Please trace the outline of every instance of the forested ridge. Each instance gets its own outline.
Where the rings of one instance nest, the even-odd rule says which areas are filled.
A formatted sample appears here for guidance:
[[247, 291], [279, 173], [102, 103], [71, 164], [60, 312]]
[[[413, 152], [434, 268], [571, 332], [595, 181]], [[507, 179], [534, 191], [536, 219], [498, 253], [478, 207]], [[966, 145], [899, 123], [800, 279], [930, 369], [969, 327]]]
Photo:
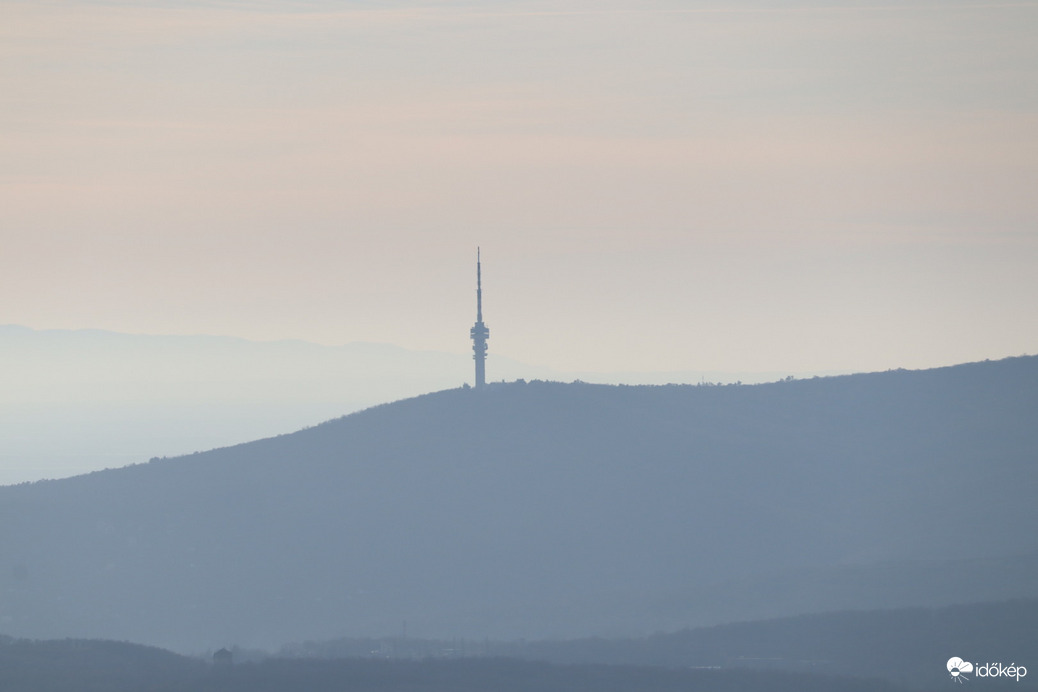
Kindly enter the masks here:
[[230, 643], [271, 649], [290, 641], [393, 634], [406, 620], [414, 634], [431, 638], [514, 639], [641, 636], [652, 632], [833, 610], [924, 607], [1038, 596], [1038, 502], [1038, 357], [1023, 357], [922, 371], [897, 371], [756, 385], [627, 387], [524, 381], [440, 392], [381, 406], [272, 439], [55, 481], [0, 488], [0, 621], [10, 635], [39, 638], [70, 636], [137, 641], [185, 651]]

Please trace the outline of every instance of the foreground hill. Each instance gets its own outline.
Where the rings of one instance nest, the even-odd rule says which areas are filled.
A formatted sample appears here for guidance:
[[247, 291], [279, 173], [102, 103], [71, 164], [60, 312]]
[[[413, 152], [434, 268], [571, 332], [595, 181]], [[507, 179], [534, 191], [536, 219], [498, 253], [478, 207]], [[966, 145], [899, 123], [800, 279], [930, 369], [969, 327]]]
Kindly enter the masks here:
[[69, 479], [0, 488], [0, 626], [16, 636], [88, 636], [136, 640], [188, 650], [231, 643], [272, 646], [291, 640], [397, 632], [404, 620], [417, 635], [497, 638], [637, 634], [727, 621], [831, 609], [931, 605], [1037, 595], [1038, 505], [1038, 358], [1026, 357], [917, 372], [902, 371], [747, 386], [618, 387], [535, 382], [446, 391], [386, 405], [278, 438]]
[[121, 642], [90, 640], [57, 640], [41, 641], [21, 640], [0, 636], [0, 688], [6, 692], [118, 692], [190, 689], [193, 682], [207, 678], [210, 669], [203, 662], [156, 648]]

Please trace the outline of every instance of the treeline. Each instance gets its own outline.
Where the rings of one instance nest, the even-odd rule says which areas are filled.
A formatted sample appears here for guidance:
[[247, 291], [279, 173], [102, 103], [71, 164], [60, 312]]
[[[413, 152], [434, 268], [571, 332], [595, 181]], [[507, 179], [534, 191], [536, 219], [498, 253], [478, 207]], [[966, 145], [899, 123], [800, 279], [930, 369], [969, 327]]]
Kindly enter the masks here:
[[807, 672], [844, 677], [866, 676], [880, 678], [896, 684], [925, 689], [946, 682], [945, 662], [954, 655], [976, 663], [1030, 664], [1034, 675], [1020, 681], [1016, 689], [1038, 689], [1038, 658], [1034, 658], [1034, 644], [1038, 626], [1038, 599], [1020, 599], [1002, 602], [970, 604], [943, 608], [913, 608], [816, 614], [685, 630], [641, 638], [614, 639], [596, 638], [532, 641], [509, 641], [426, 640], [400, 637], [377, 639], [348, 638], [283, 646], [280, 655], [292, 657], [334, 657], [409, 658], [474, 656], [518, 658], [567, 665], [607, 664], [648, 667]]
[[215, 665], [152, 648], [115, 642], [74, 640], [40, 642], [17, 640], [0, 644], [0, 688], [6, 692], [293, 692], [340, 692], [344, 689], [359, 692], [551, 692], [687, 692], [691, 690], [711, 690], [715, 692], [832, 692], [896, 692], [902, 688], [877, 680], [838, 678], [802, 673], [753, 670], [686, 670], [630, 666], [596, 665], [564, 665], [496, 658], [448, 660], [312, 659], [270, 659], [257, 663]]

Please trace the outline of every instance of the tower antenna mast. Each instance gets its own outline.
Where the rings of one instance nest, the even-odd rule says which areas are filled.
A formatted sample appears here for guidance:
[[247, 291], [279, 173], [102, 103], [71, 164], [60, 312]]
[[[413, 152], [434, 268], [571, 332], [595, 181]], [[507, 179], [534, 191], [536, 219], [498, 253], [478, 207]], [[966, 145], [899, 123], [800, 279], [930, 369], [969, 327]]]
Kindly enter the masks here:
[[483, 322], [482, 309], [481, 268], [480, 250], [477, 246], [477, 311], [476, 322], [469, 332], [472, 339], [475, 364], [475, 385], [477, 389], [485, 387], [485, 362], [487, 350], [487, 340], [490, 334], [489, 330]]

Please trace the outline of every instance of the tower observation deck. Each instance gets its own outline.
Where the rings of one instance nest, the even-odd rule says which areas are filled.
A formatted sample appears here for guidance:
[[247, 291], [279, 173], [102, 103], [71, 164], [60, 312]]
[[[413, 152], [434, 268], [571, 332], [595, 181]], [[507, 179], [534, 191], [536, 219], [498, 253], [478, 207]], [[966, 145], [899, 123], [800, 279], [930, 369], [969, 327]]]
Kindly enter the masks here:
[[481, 270], [480, 251], [477, 247], [477, 313], [476, 322], [469, 332], [473, 342], [473, 348], [475, 364], [475, 388], [482, 388], [486, 385], [485, 372], [485, 362], [487, 350], [487, 340], [490, 334], [489, 330], [483, 322], [482, 311]]

